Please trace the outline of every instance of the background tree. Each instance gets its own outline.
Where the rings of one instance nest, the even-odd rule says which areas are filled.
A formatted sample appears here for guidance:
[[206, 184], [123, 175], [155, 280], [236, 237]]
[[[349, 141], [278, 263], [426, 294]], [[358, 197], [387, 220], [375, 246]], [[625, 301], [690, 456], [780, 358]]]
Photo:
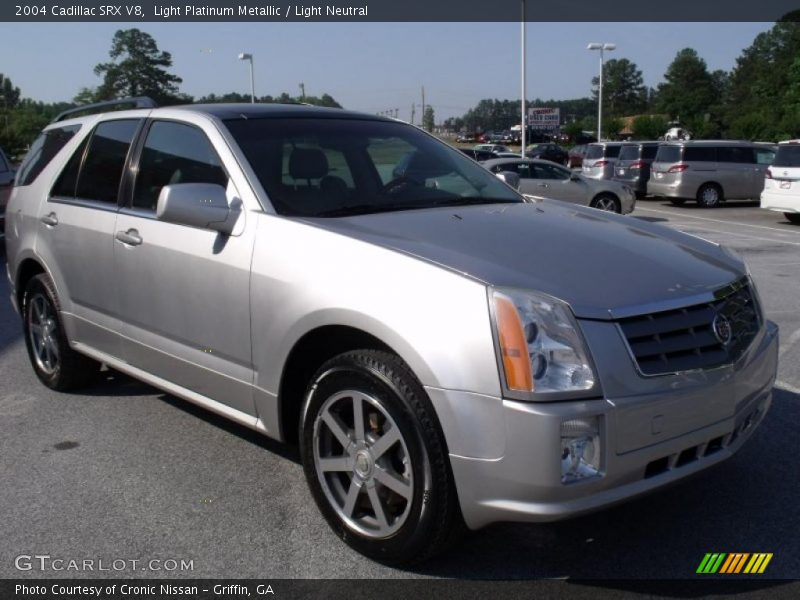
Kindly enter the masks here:
[[762, 140], [775, 140], [800, 134], [794, 114], [794, 96], [800, 70], [795, 64], [800, 54], [800, 23], [786, 20], [777, 22], [769, 31], [758, 34], [751, 46], [744, 50], [731, 74], [727, 100], [726, 118], [731, 136]]
[[721, 76], [713, 76], [708, 70], [705, 62], [694, 49], [684, 48], [678, 52], [675, 58], [669, 66], [664, 77], [665, 81], [658, 86], [658, 111], [668, 114], [672, 118], [676, 118], [685, 122], [691, 119], [702, 118], [709, 113], [724, 91], [718, 88], [721, 82]]
[[580, 121], [573, 120], [566, 124], [562, 129], [563, 133], [567, 135], [570, 141], [574, 143], [577, 138], [582, 132], [582, 127]]
[[118, 30], [114, 36], [109, 54], [112, 62], [102, 63], [95, 66], [94, 73], [104, 79], [96, 92], [94, 100], [108, 100], [128, 96], [148, 96], [161, 105], [166, 105], [189, 101], [188, 96], [180, 95], [178, 86], [182, 82], [181, 78], [167, 71], [172, 65], [172, 58], [170, 52], [160, 51], [153, 37], [138, 29]]
[[422, 119], [422, 123], [423, 129], [430, 132], [434, 130], [435, 120], [434, 111], [433, 106], [427, 105]]
[[611, 117], [603, 120], [605, 139], [612, 140], [618, 139], [621, 132], [624, 126], [624, 124], [622, 120], [616, 117]]
[[633, 139], [640, 140], [656, 140], [665, 134], [668, 128], [668, 122], [663, 116], [657, 115], [644, 115], [634, 119], [632, 126]]
[[[647, 106], [648, 90], [643, 83], [642, 73], [635, 64], [627, 59], [610, 59], [605, 63], [603, 71], [603, 104], [604, 116], [613, 117], [631, 116], [643, 112]], [[597, 104], [599, 77], [595, 76], [592, 80], [593, 89], [593, 101]]]

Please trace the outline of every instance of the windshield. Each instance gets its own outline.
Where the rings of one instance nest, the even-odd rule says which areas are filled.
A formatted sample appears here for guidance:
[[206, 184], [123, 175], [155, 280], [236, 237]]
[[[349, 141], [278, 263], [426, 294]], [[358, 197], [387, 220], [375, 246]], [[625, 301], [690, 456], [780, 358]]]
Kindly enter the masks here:
[[482, 167], [459, 152], [410, 125], [380, 119], [312, 118], [272, 118], [227, 120], [226, 124], [247, 158], [277, 212], [289, 216], [329, 217], [455, 205], [498, 203], [522, 203], [524, 199]]
[[800, 145], [791, 144], [793, 145], [785, 144], [787, 145], [779, 145], [777, 153], [772, 164], [776, 167], [800, 167]]

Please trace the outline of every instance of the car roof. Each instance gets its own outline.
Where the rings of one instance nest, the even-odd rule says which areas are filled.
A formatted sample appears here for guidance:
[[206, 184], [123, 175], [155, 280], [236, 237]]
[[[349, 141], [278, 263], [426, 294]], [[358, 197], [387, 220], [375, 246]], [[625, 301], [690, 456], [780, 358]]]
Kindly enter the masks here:
[[755, 145], [754, 143], [746, 140], [671, 140], [669, 141], [661, 142], [662, 145], [687, 146], [701, 146], [724, 145], [735, 146], [739, 145], [744, 146], [751, 146]]
[[603, 141], [605, 142], [593, 142], [586, 145], [603, 146], [614, 146], [618, 145], [620, 146], [627, 142], [607, 141]]
[[499, 164], [518, 163], [543, 164], [561, 166], [554, 162], [540, 159], [535, 159], [515, 157], [501, 157], [487, 160], [482, 163], [484, 166], [489, 167]]
[[147, 109], [139, 108], [94, 113], [73, 117], [52, 123], [50, 125], [57, 125], [102, 120], [110, 117], [116, 119], [131, 116], [141, 117], [144, 113], [156, 118], [162, 112], [178, 110], [215, 117], [221, 120], [269, 118], [324, 118], [368, 120], [392, 122], [399, 122], [392, 118], [336, 108], [315, 106], [303, 104], [224, 103], [216, 104], [193, 104], [166, 106]]
[[800, 139], [794, 139], [790, 140], [782, 141], [778, 142], [778, 145], [787, 145], [800, 144]]

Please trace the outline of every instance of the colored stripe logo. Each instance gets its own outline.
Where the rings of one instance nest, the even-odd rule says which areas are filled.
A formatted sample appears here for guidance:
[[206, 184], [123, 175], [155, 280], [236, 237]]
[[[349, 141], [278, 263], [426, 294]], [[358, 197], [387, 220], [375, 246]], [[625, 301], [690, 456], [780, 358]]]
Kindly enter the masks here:
[[699, 574], [760, 574], [764, 573], [773, 556], [773, 553], [706, 553], [696, 571]]

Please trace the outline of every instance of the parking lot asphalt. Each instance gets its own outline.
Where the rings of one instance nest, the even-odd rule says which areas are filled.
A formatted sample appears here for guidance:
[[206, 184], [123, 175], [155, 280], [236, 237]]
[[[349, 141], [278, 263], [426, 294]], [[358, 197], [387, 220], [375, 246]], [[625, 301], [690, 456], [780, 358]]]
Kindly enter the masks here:
[[[644, 200], [631, 217], [658, 222], [716, 242], [725, 242], [744, 256], [758, 284], [767, 315], [781, 326], [781, 362], [773, 406], [759, 430], [734, 458], [687, 481], [625, 505], [571, 521], [541, 525], [497, 524], [470, 535], [450, 553], [413, 568], [395, 569], [367, 560], [348, 548], [331, 533], [307, 491], [297, 452], [130, 378], [110, 373], [95, 386], [74, 394], [52, 393], [37, 381], [27, 361], [19, 320], [9, 305], [5, 276], [0, 283], [0, 540], [0, 577], [122, 577], [375, 578], [450, 577], [484, 579], [560, 578], [609, 580], [593, 584], [616, 590], [626, 584], [611, 580], [692, 577], [705, 552], [774, 552], [768, 571], [769, 578], [800, 578], [800, 551], [795, 538], [800, 526], [800, 479], [797, 475], [798, 424], [800, 420], [800, 227], [788, 225], [779, 213], [767, 213], [752, 205], [733, 205], [710, 211]], [[21, 554], [46, 554], [61, 559], [192, 560], [193, 570], [168, 572], [133, 570], [94, 572], [17, 571], [13, 560]]]

